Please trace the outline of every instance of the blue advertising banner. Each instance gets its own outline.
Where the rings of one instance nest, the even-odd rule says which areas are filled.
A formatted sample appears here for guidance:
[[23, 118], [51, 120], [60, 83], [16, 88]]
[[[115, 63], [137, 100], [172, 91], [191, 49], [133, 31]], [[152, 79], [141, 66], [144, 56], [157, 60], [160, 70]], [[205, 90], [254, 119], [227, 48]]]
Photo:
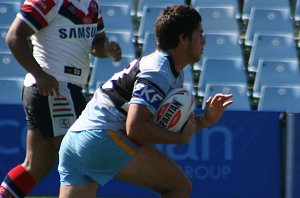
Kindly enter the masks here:
[[[282, 194], [281, 161], [281, 136], [279, 122], [279, 113], [250, 111], [246, 112], [227, 111], [222, 118], [217, 124], [202, 131], [198, 131], [189, 144], [181, 146], [173, 145], [154, 145], [159, 149], [163, 151], [178, 163], [189, 177], [193, 184], [192, 198], [196, 198], [200, 197], [211, 198], [264, 198], [269, 197], [276, 198], [280, 198]], [[0, 129], [1, 133], [0, 146], [0, 180], [2, 180], [6, 173], [17, 164], [22, 163], [25, 153], [25, 145], [26, 127], [23, 110], [21, 106], [10, 106], [0, 105]], [[113, 181], [105, 186], [99, 188], [98, 194], [104, 196], [157, 197], [155, 193], [137, 186], [127, 184], [117, 181]], [[55, 167], [52, 172], [31, 192], [31, 195], [41, 196], [42, 195], [48, 195], [57, 196], [59, 187], [59, 178]], [[201, 113], [197, 109], [195, 113]]]

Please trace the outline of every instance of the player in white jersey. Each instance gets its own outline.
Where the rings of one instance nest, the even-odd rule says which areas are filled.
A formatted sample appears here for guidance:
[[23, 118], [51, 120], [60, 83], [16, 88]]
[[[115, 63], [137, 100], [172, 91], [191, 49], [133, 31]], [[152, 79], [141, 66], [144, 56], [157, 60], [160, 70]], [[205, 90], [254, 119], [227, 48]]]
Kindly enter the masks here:
[[103, 85], [97, 90], [81, 115], [71, 127], [63, 139], [59, 153], [59, 170], [61, 185], [59, 198], [88, 198], [96, 196], [98, 185], [102, 186], [114, 178], [137, 185], [143, 186], [159, 193], [162, 198], [189, 198], [191, 191], [191, 184], [188, 178], [175, 162], [152, 145], [156, 143], [164, 143], [183, 144], [188, 142], [195, 132], [217, 122], [221, 117], [226, 107], [232, 103], [230, 99], [232, 95], [217, 94], [208, 100], [204, 115], [200, 117], [191, 115], [182, 133], [174, 133], [152, 122], [155, 112], [166, 94], [175, 88], [183, 87], [183, 68], [188, 65], [199, 61], [205, 44], [201, 22], [201, 16], [195, 9], [187, 5], [175, 5], [165, 9], [158, 18], [155, 24], [155, 30], [158, 46], [155, 52], [132, 62], [120, 72], [116, 73]]
[[[22, 99], [28, 127], [26, 149], [26, 156], [23, 163], [10, 170], [2, 183], [0, 187], [0, 197], [4, 198], [11, 197], [25, 197], [34, 187], [53, 167], [57, 161], [59, 145], [63, 136], [67, 130], [80, 114], [86, 104], [85, 98], [81, 91], [87, 82], [88, 76], [90, 72], [89, 61], [89, 55], [90, 53], [98, 57], [106, 57], [111, 56], [117, 61], [121, 59], [122, 54], [118, 43], [109, 41], [105, 35], [104, 26], [99, 5], [96, 0], [26, 0], [17, 16], [11, 26], [7, 35], [6, 41], [16, 59], [28, 72], [25, 78]], [[30, 37], [33, 48], [33, 52], [28, 42]]]

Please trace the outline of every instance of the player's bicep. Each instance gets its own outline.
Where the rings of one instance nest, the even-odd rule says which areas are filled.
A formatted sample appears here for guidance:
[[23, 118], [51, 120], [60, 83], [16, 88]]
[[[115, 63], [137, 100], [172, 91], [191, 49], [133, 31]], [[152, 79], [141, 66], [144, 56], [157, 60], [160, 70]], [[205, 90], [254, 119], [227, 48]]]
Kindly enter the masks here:
[[18, 17], [16, 17], [11, 25], [7, 35], [8, 39], [10, 37], [21, 36], [27, 38], [28, 38], [35, 33], [33, 29], [26, 23], [21, 19]]
[[134, 138], [139, 137], [139, 133], [142, 131], [146, 131], [144, 129], [144, 127], [148, 125], [150, 119], [151, 120], [153, 116], [153, 115], [150, 110], [146, 107], [142, 105], [138, 104], [130, 104], [129, 107], [127, 115], [126, 124], [126, 131], [128, 136], [132, 138]]

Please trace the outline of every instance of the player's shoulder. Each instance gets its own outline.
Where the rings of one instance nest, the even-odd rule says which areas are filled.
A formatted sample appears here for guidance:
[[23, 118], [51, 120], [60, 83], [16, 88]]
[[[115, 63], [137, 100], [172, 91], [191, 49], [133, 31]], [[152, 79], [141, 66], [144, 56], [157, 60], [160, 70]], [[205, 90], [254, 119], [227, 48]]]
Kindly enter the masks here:
[[140, 68], [142, 72], [159, 72], [163, 73], [168, 71], [168, 68], [170, 64], [166, 54], [165, 54], [157, 50], [152, 53], [148, 55], [141, 58], [140, 63]]

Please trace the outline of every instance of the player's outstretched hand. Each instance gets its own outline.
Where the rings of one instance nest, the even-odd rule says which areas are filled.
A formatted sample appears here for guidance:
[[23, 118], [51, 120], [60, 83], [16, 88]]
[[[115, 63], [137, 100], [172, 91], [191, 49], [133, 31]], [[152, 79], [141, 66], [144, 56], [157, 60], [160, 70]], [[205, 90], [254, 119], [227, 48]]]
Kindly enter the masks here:
[[209, 125], [215, 124], [222, 116], [226, 107], [227, 107], [233, 103], [233, 101], [229, 99], [233, 98], [232, 97], [232, 94], [221, 94], [219, 93], [211, 97], [206, 101], [206, 105], [204, 115], [203, 115], [205, 120], [209, 123]]
[[113, 41], [110, 41], [106, 43], [105, 48], [108, 53], [114, 58], [114, 61], [120, 61], [122, 57], [122, 52], [120, 47], [119, 44]]

